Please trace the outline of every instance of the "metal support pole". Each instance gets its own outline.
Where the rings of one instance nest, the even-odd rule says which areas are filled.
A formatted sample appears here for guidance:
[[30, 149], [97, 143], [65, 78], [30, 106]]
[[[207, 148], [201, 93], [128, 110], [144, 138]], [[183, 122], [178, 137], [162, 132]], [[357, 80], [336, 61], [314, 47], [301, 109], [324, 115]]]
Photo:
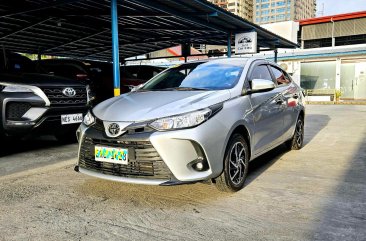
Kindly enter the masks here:
[[331, 35], [332, 39], [332, 47], [335, 47], [335, 38], [334, 34], [335, 26], [335, 21], [334, 23], [333, 18], [331, 18], [332, 26], [332, 37]]
[[274, 51], [274, 62], [277, 63], [278, 61], [278, 51], [276, 48]]
[[118, 26], [118, 21], [117, 4], [117, 0], [111, 0], [111, 14], [112, 34], [112, 47], [113, 63], [113, 67], [114, 87], [114, 96], [119, 96], [120, 94], [120, 72], [119, 51], [119, 47]]
[[231, 58], [231, 34], [228, 35], [227, 48], [227, 57], [230, 58]]

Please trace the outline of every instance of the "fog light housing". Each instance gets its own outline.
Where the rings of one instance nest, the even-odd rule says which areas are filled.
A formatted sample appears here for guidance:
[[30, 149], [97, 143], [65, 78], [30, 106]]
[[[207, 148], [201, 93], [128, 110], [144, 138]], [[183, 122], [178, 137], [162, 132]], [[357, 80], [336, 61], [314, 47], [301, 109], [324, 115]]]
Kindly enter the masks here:
[[198, 157], [198, 158], [190, 163], [190, 165], [195, 171], [199, 171], [200, 172], [208, 170], [209, 168], [207, 161], [203, 158], [202, 157]]

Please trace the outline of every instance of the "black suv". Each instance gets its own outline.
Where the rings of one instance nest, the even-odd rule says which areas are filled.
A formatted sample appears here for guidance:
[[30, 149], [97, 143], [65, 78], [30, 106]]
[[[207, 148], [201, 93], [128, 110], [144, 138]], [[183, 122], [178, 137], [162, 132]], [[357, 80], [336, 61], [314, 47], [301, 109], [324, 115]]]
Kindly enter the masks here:
[[88, 87], [80, 82], [62, 77], [58, 77], [46, 74], [42, 74], [43, 72], [36, 63], [21, 55], [9, 52], [4, 53], [0, 52], [0, 124], [0, 136], [11, 136], [24, 137], [36, 134], [53, 134], [61, 141], [69, 140], [75, 136], [75, 132], [88, 109], [89, 96]]

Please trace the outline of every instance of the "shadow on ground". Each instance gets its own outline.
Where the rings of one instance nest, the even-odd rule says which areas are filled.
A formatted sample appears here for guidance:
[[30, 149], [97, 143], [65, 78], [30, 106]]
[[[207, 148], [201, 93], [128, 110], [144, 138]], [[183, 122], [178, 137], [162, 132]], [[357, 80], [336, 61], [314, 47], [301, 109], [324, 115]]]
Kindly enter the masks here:
[[334, 190], [334, 192], [330, 194], [326, 202], [321, 208], [319, 215], [319, 221], [311, 234], [313, 240], [336, 240], [349, 241], [366, 240], [366, 180], [365, 176], [366, 170], [366, 133], [364, 133], [364, 137], [357, 150], [355, 150], [353, 157], [349, 159], [350, 160], [349, 166], [343, 176], [343, 179], [336, 179], [337, 185]]
[[22, 140], [24, 139], [1, 139], [0, 142], [1, 146], [0, 151], [0, 157], [4, 157], [15, 154], [18, 154], [31, 151], [36, 151], [38, 150], [61, 146], [69, 144], [72, 144], [72, 142], [66, 143], [61, 143], [54, 138], [56, 137], [50, 136], [43, 136], [41, 137], [28, 139]]
[[327, 125], [331, 119], [328, 115], [318, 114], [307, 114], [305, 118], [305, 131], [304, 142], [304, 146], [308, 144], [326, 125], [327, 127]]

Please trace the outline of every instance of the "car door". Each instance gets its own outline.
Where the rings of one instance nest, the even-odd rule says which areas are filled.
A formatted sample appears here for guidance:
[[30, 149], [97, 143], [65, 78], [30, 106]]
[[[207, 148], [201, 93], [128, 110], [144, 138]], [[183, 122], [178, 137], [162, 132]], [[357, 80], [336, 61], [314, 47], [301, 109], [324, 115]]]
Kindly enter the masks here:
[[[252, 140], [253, 153], [255, 156], [263, 153], [272, 147], [277, 144], [283, 133], [283, 109], [282, 105], [284, 100], [281, 94], [281, 89], [276, 88], [270, 91], [259, 93], [252, 93], [249, 97], [252, 107], [252, 113], [254, 125], [254, 132]], [[259, 61], [251, 69], [248, 75], [249, 84], [252, 79], [264, 79], [273, 81], [273, 78], [266, 61]]]
[[298, 112], [296, 108], [298, 104], [299, 93], [297, 93], [297, 87], [293, 83], [291, 79], [285, 71], [278, 67], [274, 65], [270, 65], [270, 69], [272, 72], [276, 82], [278, 91], [280, 92], [283, 97], [284, 102], [281, 107], [283, 108], [283, 114], [284, 128], [282, 132], [282, 136], [281, 138], [282, 142], [285, 141], [292, 136], [293, 129], [297, 120]]

